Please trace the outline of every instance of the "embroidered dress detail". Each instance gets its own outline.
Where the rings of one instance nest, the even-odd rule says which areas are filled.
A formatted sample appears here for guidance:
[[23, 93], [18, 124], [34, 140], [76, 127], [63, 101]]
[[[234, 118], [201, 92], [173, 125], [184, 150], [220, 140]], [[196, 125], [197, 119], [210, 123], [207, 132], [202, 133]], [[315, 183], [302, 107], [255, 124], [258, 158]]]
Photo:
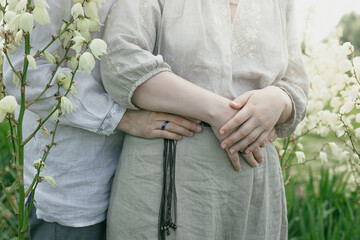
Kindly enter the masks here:
[[232, 58], [233, 64], [240, 60], [249, 59], [254, 58], [254, 53], [257, 48], [258, 41], [260, 28], [261, 24], [262, 4], [262, 0], [254, 0], [250, 3], [246, 0], [241, 0], [238, 4], [238, 11], [234, 19], [233, 27], [232, 48]]

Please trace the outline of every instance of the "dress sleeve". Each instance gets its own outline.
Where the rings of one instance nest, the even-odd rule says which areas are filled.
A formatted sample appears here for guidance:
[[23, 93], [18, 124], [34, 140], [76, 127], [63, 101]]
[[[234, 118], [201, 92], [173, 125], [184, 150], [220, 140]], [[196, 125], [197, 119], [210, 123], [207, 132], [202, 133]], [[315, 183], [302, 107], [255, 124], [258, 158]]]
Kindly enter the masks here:
[[[108, 135], [112, 134], [123, 115], [126, 109], [113, 101], [110, 96], [106, 93], [102, 84], [93, 77], [84, 71], [78, 71], [75, 76], [74, 80], [77, 85], [77, 94], [68, 94], [68, 98], [73, 102], [75, 109], [70, 115], [66, 114], [60, 118], [60, 124], [78, 128], [104, 135]], [[50, 6], [49, 13], [51, 19], [51, 23], [46, 25], [40, 25], [36, 24], [31, 35], [31, 44], [33, 47], [30, 55], [34, 55], [38, 50], [43, 48], [50, 41], [52, 36], [56, 36], [64, 20], [69, 20], [71, 16], [70, 11], [72, 4], [72, 0], [65, 0], [61, 1], [48, 1]], [[36, 59], [38, 70], [33, 70], [30, 66], [27, 73], [26, 101], [29, 102], [35, 99], [46, 87], [55, 69], [55, 64], [51, 64], [42, 57]], [[56, 77], [55, 75], [52, 85], [40, 99], [30, 106], [28, 110], [36, 114], [43, 119], [52, 111], [53, 107], [57, 104], [56, 95], [58, 89], [56, 85]], [[15, 96], [19, 102], [20, 98], [20, 87], [15, 85], [12, 81], [13, 75], [12, 71], [7, 61], [4, 61], [4, 79], [7, 94]], [[10, 55], [11, 61], [16, 70], [21, 70], [24, 60], [24, 44], [21, 45], [15, 53]], [[59, 40], [56, 40], [47, 51], [52, 52], [57, 51], [58, 53], [64, 51]], [[72, 69], [62, 66], [58, 69], [56, 74], [60, 72], [66, 72], [70, 73]], [[65, 90], [60, 88], [62, 94]]]
[[155, 75], [163, 71], [171, 71], [170, 66], [164, 62], [162, 56], [154, 54], [154, 50], [156, 47], [157, 34], [161, 24], [161, 5], [160, 0], [119, 0], [113, 6], [107, 21], [104, 38], [108, 45], [108, 54], [102, 58], [101, 65], [101, 72], [104, 85], [106, 90], [115, 101], [121, 105], [131, 109], [138, 109], [131, 101], [132, 96], [137, 87]]
[[279, 137], [288, 137], [293, 133], [300, 122], [306, 116], [307, 96], [308, 98], [309, 81], [302, 59], [301, 47], [297, 35], [295, 15], [295, 0], [287, 0], [286, 27], [286, 36], [288, 48], [288, 56], [289, 56], [287, 69], [283, 78], [273, 83], [273, 85], [278, 87], [285, 91], [290, 96], [294, 110], [294, 117], [290, 122], [275, 126], [275, 128]]

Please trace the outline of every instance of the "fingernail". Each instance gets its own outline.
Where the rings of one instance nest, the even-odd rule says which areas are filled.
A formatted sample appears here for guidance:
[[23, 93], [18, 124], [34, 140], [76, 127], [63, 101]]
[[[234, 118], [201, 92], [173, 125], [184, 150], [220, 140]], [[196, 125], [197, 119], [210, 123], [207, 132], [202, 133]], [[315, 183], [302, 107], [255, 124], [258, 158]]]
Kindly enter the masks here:
[[248, 154], [250, 153], [250, 150], [248, 149], [246, 149], [245, 153]]
[[225, 144], [223, 144], [220, 146], [224, 149], [226, 149], [227, 145]]
[[259, 165], [257, 162], [255, 165], [255, 167], [256, 169]]
[[189, 131], [188, 136], [192, 137], [194, 134], [193, 132]]
[[231, 104], [236, 105], [238, 106], [239, 104], [237, 102], [233, 101], [232, 100]]
[[223, 135], [225, 133], [224, 130], [220, 130], [220, 134]]
[[230, 153], [234, 153], [235, 151], [235, 149], [230, 149]]
[[199, 124], [196, 128], [196, 131], [199, 132], [203, 129], [202, 128]]

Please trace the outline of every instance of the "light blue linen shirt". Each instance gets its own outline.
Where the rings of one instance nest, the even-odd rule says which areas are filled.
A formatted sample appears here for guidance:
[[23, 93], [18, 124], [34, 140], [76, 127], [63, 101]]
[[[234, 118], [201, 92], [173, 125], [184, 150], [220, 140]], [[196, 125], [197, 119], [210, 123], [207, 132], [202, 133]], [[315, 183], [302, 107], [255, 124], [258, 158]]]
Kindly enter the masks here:
[[[83, 71], [77, 73], [75, 79], [78, 91], [76, 95], [68, 95], [72, 101], [76, 110], [70, 116], [66, 115], [61, 117], [55, 141], [58, 145], [52, 148], [46, 162], [47, 169], [40, 175], [53, 177], [57, 183], [54, 189], [45, 181], [39, 184], [35, 194], [37, 217], [50, 222], [56, 222], [65, 226], [80, 227], [92, 225], [102, 221], [106, 218], [106, 212], [108, 205], [113, 176], [121, 150], [122, 137], [120, 133], [113, 134], [115, 129], [126, 109], [115, 103], [105, 91], [102, 84], [100, 74], [99, 61], [91, 75]], [[71, 16], [70, 12], [73, 2], [69, 0], [53, 1], [48, 1], [51, 24], [45, 25], [36, 25], [31, 35], [32, 55], [47, 44], [52, 35], [56, 36], [64, 20], [69, 20]], [[25, 116], [24, 125], [24, 136], [27, 137], [37, 126], [37, 120], [45, 117], [57, 102], [54, 95], [57, 91], [56, 85], [48, 89], [43, 97], [29, 108]], [[40, 57], [37, 61], [38, 70], [34, 71], [30, 67], [27, 77], [29, 85], [26, 89], [27, 100], [31, 101], [45, 88], [55, 67]], [[34, 160], [41, 158], [46, 145], [50, 143], [50, 138], [45, 138], [41, 131], [26, 145], [25, 152], [24, 181], [27, 188], [35, 175], [36, 171], [32, 164]], [[12, 73], [9, 66], [5, 63], [4, 70], [4, 77], [7, 94], [16, 96], [19, 102], [19, 88], [12, 83]], [[102, 6], [99, 12], [102, 26], [105, 22], [109, 11], [115, 0], [107, 0]], [[16, 69], [20, 69], [23, 64], [23, 45], [11, 58]], [[64, 52], [59, 41], [56, 41], [48, 51], [52, 52], [56, 50], [59, 54]], [[55, 121], [51, 118], [45, 125], [49, 132], [54, 129]], [[103, 38], [103, 27], [101, 31], [93, 34], [93, 38]], [[72, 70], [64, 66], [58, 72], [69, 72]]]

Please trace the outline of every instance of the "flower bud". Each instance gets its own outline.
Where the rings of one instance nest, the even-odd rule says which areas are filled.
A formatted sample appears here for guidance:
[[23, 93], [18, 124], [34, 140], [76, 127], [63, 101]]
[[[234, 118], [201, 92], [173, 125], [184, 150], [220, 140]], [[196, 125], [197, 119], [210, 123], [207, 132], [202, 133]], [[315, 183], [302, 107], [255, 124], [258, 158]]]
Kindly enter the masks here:
[[74, 109], [73, 102], [72, 104], [71, 100], [64, 96], [62, 96], [61, 99], [61, 109], [63, 112], [68, 114], [69, 116], [71, 113]]
[[52, 187], [55, 187], [56, 186], [56, 182], [55, 181], [52, 177], [48, 176], [44, 176], [43, 179], [49, 183]]
[[27, 60], [28, 60], [30, 65], [31, 65], [34, 70], [37, 70], [37, 67], [36, 62], [33, 56], [29, 55], [27, 55]]
[[20, 43], [23, 37], [23, 31], [21, 30], [17, 32], [15, 36], [15, 43], [19, 45], [20, 45]]
[[54, 64], [56, 61], [55, 57], [50, 53], [46, 51], [44, 51], [44, 56], [47, 61], [51, 64]]

